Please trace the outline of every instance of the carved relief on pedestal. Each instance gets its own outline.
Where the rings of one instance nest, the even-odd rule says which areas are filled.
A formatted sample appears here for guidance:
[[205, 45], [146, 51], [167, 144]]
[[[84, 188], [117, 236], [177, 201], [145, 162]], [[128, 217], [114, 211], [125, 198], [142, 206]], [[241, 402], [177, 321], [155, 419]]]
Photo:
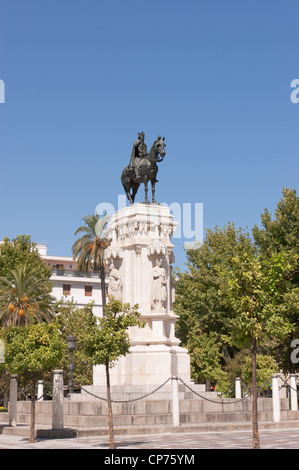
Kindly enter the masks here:
[[105, 255], [106, 259], [109, 260], [118, 259], [122, 259], [123, 257], [123, 249], [115, 246], [110, 245], [106, 250]]
[[166, 272], [162, 264], [162, 259], [157, 259], [155, 265], [152, 270], [152, 297], [151, 306], [152, 310], [160, 310], [166, 308], [167, 290], [167, 283]]
[[171, 267], [170, 265], [170, 306], [172, 310], [173, 306], [173, 305], [175, 301], [175, 297], [176, 291], [177, 281], [175, 278], [172, 265]]
[[167, 247], [164, 243], [157, 239], [149, 245], [147, 249], [148, 251], [148, 255], [158, 254], [159, 255], [166, 255], [167, 253]]
[[116, 300], [122, 301], [123, 293], [123, 285], [122, 278], [120, 274], [118, 268], [117, 270], [113, 262], [111, 262], [110, 267], [110, 278], [108, 290], [108, 294], [114, 297], [115, 301]]

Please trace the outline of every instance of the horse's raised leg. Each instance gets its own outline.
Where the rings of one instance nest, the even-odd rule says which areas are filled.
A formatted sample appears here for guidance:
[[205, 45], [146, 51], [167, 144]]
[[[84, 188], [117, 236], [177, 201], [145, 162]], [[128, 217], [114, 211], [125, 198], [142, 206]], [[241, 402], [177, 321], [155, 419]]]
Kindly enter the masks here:
[[155, 200], [155, 185], [156, 181], [154, 180], [151, 181], [152, 189], [152, 202], [154, 203], [158, 202]]

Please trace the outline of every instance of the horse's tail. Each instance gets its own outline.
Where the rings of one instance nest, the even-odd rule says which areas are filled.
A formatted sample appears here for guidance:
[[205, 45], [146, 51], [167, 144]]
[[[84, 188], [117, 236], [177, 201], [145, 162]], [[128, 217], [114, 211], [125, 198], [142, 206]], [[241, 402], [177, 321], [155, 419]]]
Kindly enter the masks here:
[[121, 177], [121, 182], [123, 187], [126, 193], [130, 188], [130, 179], [128, 170], [128, 166], [127, 168], [126, 166], [122, 172]]

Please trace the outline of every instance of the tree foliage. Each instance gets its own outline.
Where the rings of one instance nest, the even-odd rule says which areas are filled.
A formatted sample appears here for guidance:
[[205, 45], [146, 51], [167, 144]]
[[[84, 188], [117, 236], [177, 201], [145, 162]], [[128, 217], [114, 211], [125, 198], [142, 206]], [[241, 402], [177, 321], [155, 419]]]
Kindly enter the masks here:
[[[299, 234], [299, 201], [294, 190], [283, 189], [283, 199], [277, 204], [276, 219], [272, 220], [270, 213], [266, 209], [262, 217], [262, 228], [254, 227], [253, 232], [254, 240], [243, 229], [236, 230], [231, 222], [222, 229], [208, 230], [202, 245], [187, 252], [188, 272], [180, 275], [175, 306], [175, 311], [179, 316], [178, 327], [178, 335], [190, 349], [191, 361], [200, 369], [195, 372], [199, 378], [203, 374], [209, 375], [204, 358], [209, 358], [214, 350], [212, 369], [216, 371], [222, 366], [221, 359], [229, 364], [238, 350], [250, 347], [251, 351], [253, 404], [253, 428], [254, 446], [259, 447], [256, 398], [257, 392], [257, 353], [275, 356], [275, 352], [286, 348], [286, 343], [298, 326], [299, 300], [298, 278]], [[215, 346], [215, 337], [220, 353], [217, 360], [217, 350]], [[193, 335], [196, 330], [198, 336]]]
[[39, 266], [25, 261], [23, 265], [18, 265], [13, 269], [6, 272], [6, 277], [0, 277], [0, 324], [5, 326], [10, 325], [16, 326], [27, 325], [33, 320], [50, 322], [53, 318], [53, 310], [54, 298], [50, 294], [52, 287], [48, 281], [48, 277], [43, 277]]
[[[248, 325], [263, 342], [259, 340], [259, 352], [266, 354], [271, 354], [284, 370], [291, 370], [289, 345], [292, 337], [299, 331], [298, 255], [299, 251], [298, 237], [299, 233], [299, 200], [295, 190], [283, 188], [283, 198], [277, 205], [274, 220], [266, 208], [261, 217], [262, 225], [259, 229], [257, 224], [252, 231], [253, 240], [248, 232], [241, 229], [236, 229], [233, 223], [229, 223], [223, 228], [208, 229], [202, 245], [193, 247], [187, 251], [187, 271], [179, 274], [175, 307], [175, 311], [179, 316], [177, 324], [177, 335], [188, 348], [193, 362], [193, 355], [197, 355], [200, 342], [200, 336], [205, 333], [209, 336], [213, 333], [220, 351], [219, 366], [225, 370], [239, 350], [250, 343], [249, 332], [241, 338], [239, 334]], [[248, 295], [239, 295], [246, 286], [252, 288]], [[196, 376], [193, 367], [193, 376], [198, 378], [201, 374], [198, 361]], [[257, 306], [264, 305], [257, 315]], [[295, 331], [291, 334], [291, 325], [295, 326]], [[283, 340], [287, 330], [290, 335]]]
[[35, 442], [35, 401], [37, 380], [43, 377], [43, 373], [52, 371], [59, 365], [65, 344], [62, 341], [57, 322], [50, 323], [52, 324], [40, 323], [31, 323], [30, 325], [21, 327], [15, 326], [11, 326], [3, 327], [0, 333], [0, 338], [4, 341], [5, 349], [5, 368], [12, 374], [21, 374], [31, 385], [31, 407], [30, 430], [30, 435], [29, 442]]
[[66, 346], [63, 342], [56, 321], [50, 324], [42, 323], [36, 323], [22, 328], [11, 326], [2, 328], [1, 334], [1, 338], [4, 342], [5, 346], [5, 365], [8, 371], [12, 374], [21, 374], [30, 378], [42, 378], [43, 371], [52, 371], [55, 367], [59, 366], [63, 350]]
[[[83, 308], [79, 308], [72, 300], [68, 302], [58, 302], [56, 305], [58, 326], [63, 340], [67, 343], [67, 336], [73, 334], [76, 339], [76, 348], [74, 352], [74, 381], [79, 384], [83, 385], [92, 383], [93, 371], [93, 367], [84, 351], [85, 338], [91, 322], [90, 318], [93, 316], [92, 309], [93, 305], [92, 302]], [[69, 367], [69, 353], [65, 349], [61, 362], [60, 368], [67, 371]]]
[[52, 319], [53, 303], [54, 300], [51, 293], [53, 286], [50, 280], [51, 275], [51, 271], [41, 258], [36, 248], [36, 244], [32, 242], [30, 236], [22, 235], [12, 240], [6, 237], [0, 247], [0, 325], [28, 325], [33, 319], [39, 321], [49, 321]]
[[75, 235], [82, 233], [84, 234], [75, 241], [72, 248], [74, 259], [77, 259], [77, 263], [78, 269], [85, 272], [93, 270], [98, 271], [104, 267], [104, 257], [105, 249], [110, 245], [110, 241], [103, 236], [104, 229], [109, 219], [109, 215], [104, 215], [101, 219], [98, 214], [85, 216], [81, 219], [85, 222], [85, 225], [81, 226], [75, 231]]
[[[213, 334], [213, 341], [217, 344], [220, 354], [218, 358], [218, 367], [222, 367], [229, 362], [236, 349], [230, 340], [228, 325], [231, 313], [229, 308], [226, 304], [223, 297], [219, 296], [219, 267], [230, 269], [232, 258], [239, 253], [247, 242], [246, 234], [240, 229], [236, 229], [233, 223], [229, 223], [222, 229], [216, 226], [215, 230], [208, 229], [202, 245], [186, 250], [188, 272], [179, 275], [179, 280], [177, 285], [176, 298], [174, 306], [175, 313], [179, 315], [176, 331], [183, 344], [188, 348], [192, 359], [197, 337], [199, 342], [199, 337], [204, 333], [209, 336]], [[203, 375], [197, 366], [197, 376]]]
[[85, 350], [92, 364], [96, 365], [109, 363], [111, 367], [119, 357], [126, 355], [129, 351], [130, 346], [129, 327], [144, 327], [145, 323], [140, 320], [140, 316], [137, 305], [132, 307], [128, 304], [123, 304], [119, 301], [111, 299], [106, 305], [104, 317], [97, 319], [93, 316], [89, 318], [90, 322], [85, 338]]
[[30, 235], [20, 235], [12, 240], [5, 236], [3, 241], [0, 245], [0, 277], [6, 277], [7, 273], [10, 272], [16, 268], [25, 264], [28, 266], [36, 268], [40, 273], [40, 277], [50, 280], [51, 275], [51, 271], [41, 258], [36, 248], [36, 243], [32, 242]]

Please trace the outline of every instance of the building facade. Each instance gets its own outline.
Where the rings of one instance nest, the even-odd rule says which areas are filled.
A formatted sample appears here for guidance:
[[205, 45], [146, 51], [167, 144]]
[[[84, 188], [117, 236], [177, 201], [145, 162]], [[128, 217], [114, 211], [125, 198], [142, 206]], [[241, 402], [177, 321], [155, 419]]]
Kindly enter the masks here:
[[[81, 309], [92, 301], [94, 302], [93, 313], [97, 316], [102, 316], [102, 298], [100, 274], [92, 272], [86, 273], [78, 271], [76, 261], [74, 261], [72, 257], [67, 257], [47, 254], [47, 245], [41, 244], [37, 244], [36, 247], [41, 257], [52, 271], [51, 281], [53, 282], [53, 288], [52, 295], [58, 300], [73, 300]], [[106, 286], [106, 293], [108, 288], [108, 277], [106, 276], [107, 281]]]

